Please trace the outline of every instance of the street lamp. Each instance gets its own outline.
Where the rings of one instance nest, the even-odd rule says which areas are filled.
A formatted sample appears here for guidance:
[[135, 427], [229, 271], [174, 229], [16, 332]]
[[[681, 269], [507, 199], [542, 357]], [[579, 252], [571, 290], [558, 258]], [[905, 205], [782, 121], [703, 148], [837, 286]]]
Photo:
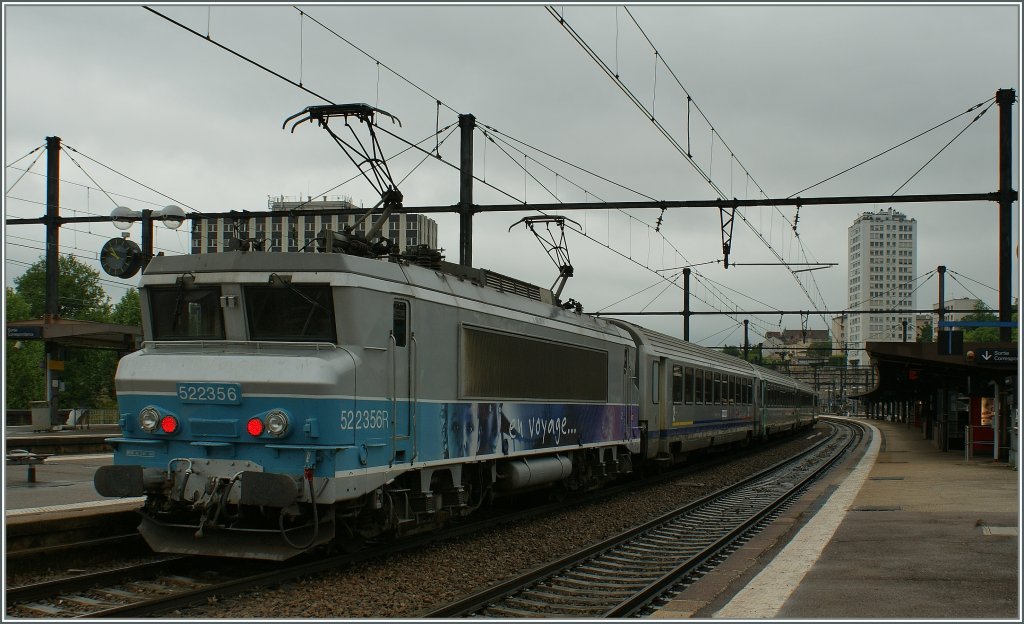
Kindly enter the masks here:
[[173, 230], [178, 229], [184, 221], [185, 214], [183, 209], [175, 205], [169, 205], [160, 210], [153, 211], [151, 210], [135, 211], [124, 206], [119, 206], [112, 210], [111, 215], [114, 226], [121, 230], [128, 230], [133, 221], [146, 219], [148, 213], [148, 218], [163, 221], [165, 226]]
[[185, 213], [179, 206], [170, 205], [158, 210], [145, 209], [140, 212], [123, 206], [116, 207], [111, 213], [112, 224], [120, 230], [127, 230], [135, 220], [142, 221], [142, 247], [129, 240], [127, 231], [119, 238], [111, 238], [100, 250], [100, 263], [105, 272], [115, 277], [128, 278], [136, 274], [140, 268], [144, 268], [153, 255], [153, 242], [152, 220], [162, 221], [167, 228], [177, 230], [185, 220]]

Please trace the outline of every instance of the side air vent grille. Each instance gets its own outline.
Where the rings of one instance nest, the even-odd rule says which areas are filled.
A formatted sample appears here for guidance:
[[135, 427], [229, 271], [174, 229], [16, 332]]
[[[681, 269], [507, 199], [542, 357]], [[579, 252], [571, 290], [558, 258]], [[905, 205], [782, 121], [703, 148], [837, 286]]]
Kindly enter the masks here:
[[537, 301], [541, 301], [541, 290], [538, 286], [527, 283], [502, 275], [485, 270], [484, 273], [487, 286], [499, 291], [511, 293]]

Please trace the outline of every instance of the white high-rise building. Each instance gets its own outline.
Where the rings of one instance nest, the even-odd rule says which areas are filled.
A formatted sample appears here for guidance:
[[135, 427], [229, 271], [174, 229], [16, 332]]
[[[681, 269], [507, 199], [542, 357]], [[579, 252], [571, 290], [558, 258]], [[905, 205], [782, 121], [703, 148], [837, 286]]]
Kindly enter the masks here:
[[[316, 237], [322, 228], [338, 232], [355, 222], [358, 217], [350, 215], [290, 215], [291, 210], [359, 209], [347, 196], [300, 199], [299, 197], [268, 197], [268, 212], [257, 214], [251, 213], [245, 218], [234, 219], [226, 218], [206, 219], [193, 217], [191, 235], [192, 253], [212, 253], [226, 251], [231, 237], [246, 238], [264, 241], [263, 246], [265, 251], [305, 251], [315, 249]], [[402, 251], [424, 244], [432, 248], [437, 248], [437, 222], [422, 214], [391, 214], [380, 235], [387, 237]], [[379, 216], [379, 211], [355, 227], [355, 231], [365, 233]]]
[[848, 229], [848, 309], [852, 311], [877, 311], [877, 313], [853, 313], [846, 321], [848, 356], [850, 365], [868, 364], [864, 349], [866, 342], [898, 342], [903, 340], [903, 321], [907, 321], [907, 341], [914, 341], [916, 300], [914, 280], [916, 275], [916, 220], [890, 208], [876, 213], [862, 213]]

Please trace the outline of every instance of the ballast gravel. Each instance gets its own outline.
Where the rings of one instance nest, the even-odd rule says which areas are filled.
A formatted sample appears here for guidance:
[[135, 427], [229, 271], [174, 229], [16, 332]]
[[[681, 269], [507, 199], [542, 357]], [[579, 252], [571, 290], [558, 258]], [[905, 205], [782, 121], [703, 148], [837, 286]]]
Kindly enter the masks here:
[[780, 445], [699, 473], [690, 473], [671, 482], [649, 487], [539, 519], [498, 527], [469, 537], [337, 571], [231, 597], [209, 600], [207, 605], [171, 612], [169, 618], [255, 619], [260, 618], [346, 619], [351, 618], [411, 618], [430, 608], [444, 605], [523, 571], [531, 569], [650, 520], [777, 463], [822, 439], [809, 432]]

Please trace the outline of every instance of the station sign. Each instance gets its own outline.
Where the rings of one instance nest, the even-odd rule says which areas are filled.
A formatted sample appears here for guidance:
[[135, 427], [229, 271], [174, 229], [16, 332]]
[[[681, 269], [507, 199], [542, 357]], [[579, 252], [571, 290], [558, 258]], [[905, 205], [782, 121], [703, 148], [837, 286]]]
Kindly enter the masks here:
[[7, 327], [7, 339], [42, 339], [43, 335], [43, 327]]
[[979, 349], [976, 354], [976, 360], [984, 363], [1007, 364], [1018, 364], [1018, 351], [1009, 349]]

